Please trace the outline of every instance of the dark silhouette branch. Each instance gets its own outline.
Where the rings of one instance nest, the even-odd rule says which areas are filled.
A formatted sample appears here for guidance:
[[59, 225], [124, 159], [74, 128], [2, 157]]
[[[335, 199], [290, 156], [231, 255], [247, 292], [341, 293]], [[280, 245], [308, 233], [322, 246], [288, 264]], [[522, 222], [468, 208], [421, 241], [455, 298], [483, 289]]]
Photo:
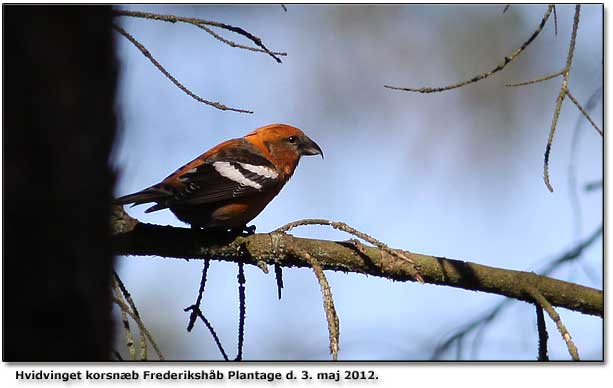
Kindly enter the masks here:
[[561, 320], [559, 315], [554, 308], [549, 302], [539, 291], [532, 287], [527, 287], [526, 291], [529, 295], [533, 297], [535, 303], [547, 312], [551, 319], [555, 322], [560, 333], [567, 346], [569, 352], [571, 356], [574, 361], [578, 361], [580, 360], [577, 348], [576, 347], [569, 332]]
[[540, 305], [536, 304], [535, 305], [537, 319], [538, 339], [538, 361], [549, 361], [547, 345], [548, 339], [548, 334], [544, 317], [543, 309]]
[[200, 318], [207, 328], [208, 329], [220, 352], [225, 361], [229, 360], [227, 355], [216, 332], [211, 324], [202, 312], [201, 308], [200, 308], [206, 283], [208, 271], [210, 264], [210, 259], [204, 259], [204, 261], [199, 290], [196, 302], [192, 305], [185, 308], [184, 312], [191, 311], [187, 328], [187, 332], [191, 332], [197, 319]]
[[242, 361], [243, 356], [244, 334], [245, 323], [246, 307], [245, 301], [246, 299], [245, 290], [245, 286], [246, 280], [244, 272], [244, 263], [239, 261], [238, 266], [238, 273], [237, 278], [238, 282], [239, 302], [239, 325], [238, 330], [237, 351], [237, 355], [234, 361]]
[[274, 265], [275, 279], [276, 277], [277, 293], [278, 299], [280, 300], [282, 296], [282, 290], [284, 286], [283, 281], [283, 276], [282, 267], [276, 263]]
[[[250, 51], [257, 52], [262, 52], [267, 53], [267, 51], [259, 48], [243, 45], [223, 37], [204, 25], [197, 25], [197, 27], [207, 32], [216, 39], [225, 44], [229, 46], [234, 48], [238, 48]], [[284, 52], [272, 52], [272, 54], [281, 56], [285, 56], [288, 54]]]
[[[436, 346], [433, 352], [432, 359], [439, 359], [442, 354], [450, 350], [453, 345], [460, 347], [463, 339], [474, 333], [473, 346], [473, 358], [476, 358], [476, 353], [482, 336], [491, 323], [500, 316], [507, 307], [509, 307], [514, 299], [504, 299], [484, 314], [470, 320], [459, 327]], [[565, 264], [576, 262], [582, 257], [582, 253], [589, 247], [602, 235], [603, 229], [601, 224], [593, 233], [582, 241], [578, 242], [575, 246], [547, 263], [542, 270], [537, 271], [537, 273], [544, 276], [548, 276]]]

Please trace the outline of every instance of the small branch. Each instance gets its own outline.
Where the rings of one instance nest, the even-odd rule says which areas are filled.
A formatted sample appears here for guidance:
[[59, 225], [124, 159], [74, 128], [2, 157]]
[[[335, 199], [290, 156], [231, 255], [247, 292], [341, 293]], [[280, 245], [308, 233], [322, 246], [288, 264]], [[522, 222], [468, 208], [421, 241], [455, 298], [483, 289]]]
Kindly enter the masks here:
[[[483, 333], [490, 323], [494, 321], [511, 303], [514, 299], [504, 299], [492, 308], [488, 312], [465, 323], [444, 341], [437, 345], [433, 353], [432, 358], [437, 359], [454, 345], [473, 332], [475, 332], [473, 342], [473, 358], [476, 358], [478, 343]], [[580, 242], [574, 247], [560, 255], [556, 259], [550, 260], [549, 264], [542, 270], [537, 272], [541, 275], [550, 275], [554, 270], [559, 269], [561, 265], [576, 261], [582, 257], [582, 253], [595, 242], [597, 238], [601, 236], [603, 230], [602, 225], [583, 241]]]
[[537, 290], [531, 287], [527, 287], [526, 292], [533, 298], [535, 302], [547, 312], [551, 319], [555, 322], [560, 333], [563, 339], [566, 343], [568, 350], [571, 356], [574, 361], [578, 361], [580, 360], [577, 348], [573, 342], [570, 334], [562, 322], [558, 314], [554, 308], [544, 296]]
[[131, 311], [129, 306], [114, 296], [112, 299], [115, 304], [119, 306], [121, 310], [126, 312], [130, 317], [132, 317], [139, 327], [140, 331], [145, 333], [147, 338], [152, 345], [159, 359], [160, 360], [164, 360], [164, 357], [150, 333], [144, 325], [142, 321], [139, 317], [135, 315], [135, 313]]
[[283, 275], [282, 268], [279, 264], [275, 263], [274, 266], [275, 274], [277, 289], [278, 299], [280, 300], [282, 296], [282, 290], [284, 286], [283, 281]]
[[567, 70], [568, 69], [564, 69], [558, 72], [535, 79], [527, 81], [516, 83], [510, 83], [504, 85], [507, 87], [515, 87], [524, 86], [541, 82], [563, 75]]
[[[221, 42], [231, 47], [236, 48], [242, 49], [254, 52], [259, 52], [268, 53], [263, 49], [239, 44], [231, 40], [227, 39], [216, 33], [211, 29], [203, 25], [197, 25], [198, 28], [202, 29]], [[272, 52], [273, 54], [281, 56], [287, 56], [287, 53], [283, 52]]]
[[557, 36], [558, 32], [557, 14], [556, 10], [556, 6], [554, 5], [553, 4], [553, 8], [554, 26], [554, 35]]
[[502, 12], [503, 14], [507, 12], [510, 7], [510, 4], [506, 4]]
[[536, 314], [537, 318], [538, 337], [538, 361], [549, 361], [548, 352], [547, 348], [548, 336], [543, 310], [541, 306], [535, 303]]
[[551, 124], [549, 136], [548, 138], [544, 155], [544, 170], [543, 175], [545, 184], [550, 192], [554, 191], [550, 181], [549, 170], [549, 163], [552, 144], [554, 136], [562, 105], [564, 98], [565, 92], [562, 88], [556, 100], [556, 107], [554, 113], [553, 119]]
[[187, 332], [191, 332], [198, 317], [201, 319], [211, 334], [221, 354], [225, 361], [229, 360], [227, 355], [215, 330], [206, 317], [205, 317], [200, 308], [206, 283], [208, 271], [210, 264], [210, 260], [205, 258], [204, 261], [199, 290], [196, 302], [192, 305], [185, 308], [184, 312], [191, 311], [187, 328]]
[[150, 60], [157, 69], [180, 89], [195, 100], [223, 111], [233, 111], [241, 113], [254, 113], [252, 111], [234, 108], [229, 107], [218, 102], [215, 102], [204, 99], [194, 93], [186, 87], [167, 71], [152, 55], [146, 47], [145, 47], [130, 34], [121, 27], [113, 23], [113, 28], [126, 38], [141, 51], [144, 56]]
[[338, 358], [340, 329], [338, 316], [336, 312], [332, 295], [327, 279], [320, 264], [306, 251], [295, 245], [290, 245], [289, 250], [292, 254], [305, 260], [312, 268], [319, 282], [322, 295], [323, 303], [328, 325], [329, 334], [330, 350], [333, 360], [337, 360]]
[[173, 15], [167, 15], [135, 11], [119, 10], [113, 10], [113, 16], [124, 16], [140, 18], [170, 22], [171, 23], [181, 22], [194, 25], [198, 27], [206, 25], [223, 29], [239, 34], [250, 40], [262, 49], [266, 53], [272, 57], [278, 63], [282, 63], [281, 59], [274, 53], [265, 46], [260, 38], [239, 27], [234, 26], [219, 22], [195, 18], [182, 17]]
[[244, 263], [240, 262], [238, 264], [238, 273], [237, 277], [239, 286], [238, 288], [239, 294], [239, 313], [238, 342], [238, 350], [237, 355], [234, 361], [242, 361], [243, 348], [244, 340], [244, 330], [246, 310], [245, 301], [245, 285], [246, 281], [244, 271]]
[[575, 8], [575, 12], [573, 22], [573, 27], [570, 40], [563, 79], [559, 94], [556, 100], [556, 104], [547, 143], [544, 156], [544, 168], [543, 175], [545, 183], [550, 192], [554, 192], [553, 187], [550, 181], [549, 170], [549, 162], [551, 149], [559, 117], [564, 99], [568, 92], [568, 83], [573, 59], [580, 16], [580, 10], [581, 6], [578, 4]]
[[[126, 311], [120, 309], [121, 313], [121, 318], [125, 333], [126, 343], [126, 348], [127, 346], [129, 356], [132, 361], [136, 360], [136, 350], [134, 346], [134, 337], [131, 330], [128, 318]], [[122, 294], [116, 280], [114, 283], [114, 291], [115, 297], [124, 302]]]
[[[125, 285], [119, 276], [116, 271], [113, 271], [114, 279], [114, 284], [118, 297], [122, 302], [124, 297], [130, 308], [134, 313], [137, 318], [144, 324], [136, 306], [130, 294]], [[145, 334], [141, 329], [140, 334], [140, 360], [143, 361], [147, 359], [147, 342]], [[128, 327], [129, 331], [129, 324], [125, 315], [125, 311], [122, 310], [122, 319], [123, 319], [126, 318], [123, 325]], [[135, 354], [130, 354], [132, 360], [136, 359], [135, 358]], [[132, 348], [131, 351], [135, 352], [135, 348]], [[130, 339], [133, 345], [133, 338]], [[131, 338], [131, 332], [130, 335]]]
[[140, 361], [146, 361], [148, 358], [147, 350], [148, 352], [147, 342], [145, 334], [142, 331], [140, 334]]
[[208, 271], [210, 264], [210, 259], [204, 259], [204, 261], [199, 290], [196, 302], [192, 305], [183, 310], [186, 311], [191, 311], [190, 318], [188, 324], [187, 331], [190, 332], [193, 328], [198, 315], [196, 312], [196, 309], [200, 310], [200, 307], [207, 278]]
[[287, 7], [283, 4], [281, 4], [282, 9], [283, 7], [284, 12], [287, 12]]
[[581, 105], [577, 99], [573, 96], [569, 89], [566, 89], [566, 94], [569, 98], [576, 106], [579, 110], [596, 130], [602, 137], [603, 135], [603, 130], [598, 127], [587, 112]]
[[121, 355], [117, 350], [113, 350], [113, 353], [117, 360], [118, 361], [124, 361], [123, 357]]
[[[225, 361], [229, 361], [229, 359], [214, 329], [208, 320], [203, 314], [200, 309], [196, 309], [195, 312], [211, 333], [217, 346]], [[185, 309], [183, 310], [188, 312], [191, 307], [191, 306]]]
[[114, 279], [116, 285], [119, 289], [127, 301], [128, 304], [135, 315], [136, 316], [140, 318], [140, 315], [133, 300], [131, 295], [127, 289], [125, 285], [119, 276], [116, 271], [113, 271]]
[[366, 241], [374, 245], [380, 249], [393, 256], [410, 264], [413, 269], [413, 277], [422, 284], [424, 281], [418, 271], [415, 264], [412, 259], [401, 251], [392, 249], [380, 241], [362, 232], [357, 230], [342, 222], [337, 222], [321, 219], [303, 219], [305, 220], [300, 220], [289, 223], [275, 230], [273, 233], [286, 232], [298, 226], [313, 225], [326, 225], [353, 235]]
[[406, 88], [385, 85], [384, 87], [390, 89], [402, 91], [406, 91], [424, 93], [432, 93], [445, 91], [465, 86], [479, 81], [485, 79], [502, 70], [510, 63], [516, 59], [532, 42], [540, 33], [543, 29], [547, 21], [551, 14], [554, 7], [549, 5], [538, 27], [526, 41], [517, 49], [509, 55], [505, 57], [501, 63], [491, 70], [477, 75], [471, 78], [461, 82], [447, 86], [439, 87]]

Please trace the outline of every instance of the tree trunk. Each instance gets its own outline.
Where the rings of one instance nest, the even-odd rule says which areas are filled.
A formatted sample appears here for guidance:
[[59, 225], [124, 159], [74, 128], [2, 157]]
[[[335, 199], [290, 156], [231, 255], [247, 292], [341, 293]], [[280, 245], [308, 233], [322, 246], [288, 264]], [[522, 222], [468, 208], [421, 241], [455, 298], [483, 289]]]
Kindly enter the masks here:
[[79, 361], [108, 360], [111, 354], [112, 326], [110, 290], [113, 257], [110, 247], [109, 213], [114, 179], [109, 163], [116, 125], [114, 106], [117, 72], [111, 10], [108, 6], [14, 6], [4, 6], [4, 203], [4, 342], [3, 361]]

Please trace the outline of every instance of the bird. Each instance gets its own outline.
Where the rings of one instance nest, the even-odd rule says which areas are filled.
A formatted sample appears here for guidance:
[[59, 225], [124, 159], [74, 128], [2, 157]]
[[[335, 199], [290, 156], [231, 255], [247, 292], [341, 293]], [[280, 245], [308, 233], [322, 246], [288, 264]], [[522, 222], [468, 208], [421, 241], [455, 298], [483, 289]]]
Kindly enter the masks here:
[[255, 227], [247, 228], [247, 223], [254, 219], [281, 190], [292, 176], [302, 156], [319, 155], [324, 158], [322, 149], [298, 128], [287, 124], [271, 124], [256, 129], [243, 137], [228, 140], [217, 145], [175, 171], [160, 182], [135, 193], [119, 197], [113, 202], [117, 205], [155, 203], [145, 213], [168, 209], [181, 221], [188, 224], [195, 229], [202, 229], [214, 231], [253, 232]]

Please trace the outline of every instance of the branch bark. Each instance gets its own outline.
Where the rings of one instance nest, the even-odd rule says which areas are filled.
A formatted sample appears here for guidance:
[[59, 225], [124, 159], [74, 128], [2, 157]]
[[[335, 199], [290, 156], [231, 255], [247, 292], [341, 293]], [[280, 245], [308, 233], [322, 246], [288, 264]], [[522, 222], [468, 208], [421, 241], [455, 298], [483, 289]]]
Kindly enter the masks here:
[[[258, 234], [234, 237], [212, 234], [197, 230], [137, 223], [130, 231], [115, 234], [113, 242], [114, 253], [118, 255], [137, 256], [154, 256], [184, 259], [203, 259], [208, 258], [221, 261], [238, 262], [257, 266], [278, 264], [284, 267], [311, 267], [306, 260], [292, 253], [292, 247], [297, 247], [307, 252], [316, 259], [323, 269], [364, 274], [400, 281], [414, 281], [412, 265], [378, 248], [365, 246], [359, 250], [352, 241], [333, 241], [299, 238], [283, 233]], [[408, 252], [402, 252], [414, 261], [426, 283], [497, 294], [532, 303], [532, 298], [525, 293], [525, 289], [534, 288], [554, 306], [562, 307], [590, 315], [603, 316], [603, 294], [600, 290], [527, 272], [491, 267], [464, 261]], [[127, 222], [121, 221], [122, 226]]]

